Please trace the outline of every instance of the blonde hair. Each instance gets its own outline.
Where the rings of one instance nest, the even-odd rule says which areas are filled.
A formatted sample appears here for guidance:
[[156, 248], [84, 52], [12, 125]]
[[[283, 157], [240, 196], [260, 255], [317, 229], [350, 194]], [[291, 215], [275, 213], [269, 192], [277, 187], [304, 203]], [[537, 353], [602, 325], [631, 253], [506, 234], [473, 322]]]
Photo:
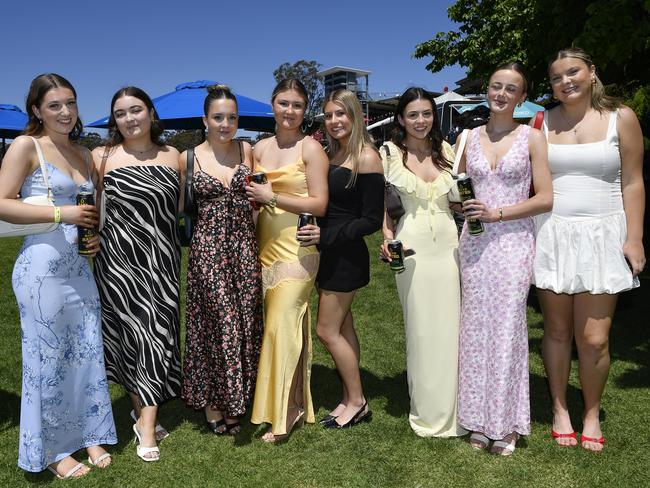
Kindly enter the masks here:
[[[352, 159], [352, 172], [346, 188], [349, 188], [355, 185], [359, 169], [359, 163], [364, 147], [374, 148], [373, 140], [365, 126], [362, 109], [356, 94], [348, 90], [343, 89], [339, 89], [328, 94], [325, 98], [323, 106], [323, 110], [330, 101], [340, 106], [344, 110], [351, 122], [352, 128], [347, 147], [346, 157]], [[328, 146], [327, 152], [331, 159], [340, 149], [340, 143], [327, 133]]]
[[[591, 87], [591, 107], [601, 113], [605, 111], [609, 112], [614, 111], [619, 108], [622, 104], [619, 99], [605, 94], [604, 86], [594, 70], [594, 82]], [[558, 51], [548, 65], [548, 71], [550, 72], [551, 65], [558, 60], [566, 58], [572, 58], [581, 60], [590, 68], [595, 65], [590, 56], [582, 49], [578, 47], [570, 47]]]

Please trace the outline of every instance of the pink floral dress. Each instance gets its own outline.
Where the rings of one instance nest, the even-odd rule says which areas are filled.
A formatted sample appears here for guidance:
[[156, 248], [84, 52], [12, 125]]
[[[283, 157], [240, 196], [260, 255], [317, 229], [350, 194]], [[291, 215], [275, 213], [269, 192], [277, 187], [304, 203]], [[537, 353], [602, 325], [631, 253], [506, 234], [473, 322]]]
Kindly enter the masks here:
[[[492, 439], [501, 439], [513, 431], [525, 435], [530, 433], [530, 414], [526, 301], [532, 277], [534, 254], [534, 226], [530, 217], [503, 222], [484, 223], [484, 233], [471, 236], [465, 224], [459, 244], [462, 296], [459, 348], [459, 391], [458, 412], [459, 422], [465, 429], [482, 433]], [[468, 141], [466, 173], [471, 177], [477, 198], [492, 209], [516, 204], [528, 198], [531, 176], [528, 142], [529, 126], [522, 125], [513, 146], [492, 171], [482, 151], [479, 138], [480, 127], [472, 130]]]

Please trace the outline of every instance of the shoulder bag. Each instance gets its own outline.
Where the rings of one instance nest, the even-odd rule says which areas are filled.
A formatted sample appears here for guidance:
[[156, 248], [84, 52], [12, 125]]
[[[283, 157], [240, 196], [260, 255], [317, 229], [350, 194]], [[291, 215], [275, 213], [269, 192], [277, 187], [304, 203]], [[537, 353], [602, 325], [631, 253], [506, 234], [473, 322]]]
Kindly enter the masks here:
[[[53, 222], [26, 224], [22, 224], [12, 223], [0, 220], [0, 237], [8, 237], [32, 235], [47, 233], [56, 230], [59, 226], [59, 222]], [[48, 173], [40, 146], [36, 138], [30, 137], [34, 143], [37, 153], [41, 170], [45, 184], [47, 185], [47, 194], [27, 197], [21, 200], [24, 204], [39, 205], [53, 207], [53, 216], [54, 214], [54, 197]]]
[[98, 214], [98, 229], [100, 232], [103, 228], [105, 223], [105, 201], [103, 179], [104, 181], [105, 168], [107, 160], [109, 150], [106, 146], [103, 154], [98, 177], [98, 182], [97, 187], [95, 191], [95, 197], [96, 207]]
[[186, 175], [184, 189], [183, 212], [185, 215], [191, 219], [195, 219], [197, 216], [197, 207], [193, 191], [193, 183], [194, 163], [195, 159], [194, 154], [194, 148], [187, 149]]
[[448, 198], [449, 202], [454, 203], [461, 203], [460, 193], [459, 193], [456, 181], [458, 178], [458, 171], [459, 165], [463, 155], [465, 147], [469, 132], [467, 129], [463, 130], [457, 143], [457, 147], [455, 152], [455, 156], [454, 163], [452, 170], [452, 177], [454, 178], [454, 182], [448, 194]]
[[402, 203], [401, 198], [396, 188], [388, 181], [388, 169], [390, 165], [391, 154], [388, 145], [385, 144], [382, 146], [385, 151], [387, 159], [386, 173], [384, 193], [384, 199], [385, 207], [389, 217], [394, 221], [397, 221], [406, 213]]

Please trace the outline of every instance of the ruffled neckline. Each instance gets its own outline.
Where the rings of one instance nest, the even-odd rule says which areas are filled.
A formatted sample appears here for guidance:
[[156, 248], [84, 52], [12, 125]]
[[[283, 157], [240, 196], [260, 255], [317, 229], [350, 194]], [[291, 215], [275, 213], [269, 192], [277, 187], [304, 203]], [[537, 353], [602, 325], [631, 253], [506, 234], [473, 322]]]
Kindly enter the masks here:
[[407, 193], [415, 195], [417, 198], [425, 200], [434, 200], [443, 195], [447, 194], [453, 185], [454, 181], [450, 172], [443, 170], [435, 180], [428, 182], [416, 175], [405, 167], [401, 160], [401, 151], [393, 142], [386, 142], [389, 148], [390, 152], [385, 170], [385, 174], [387, 181], [400, 190]]

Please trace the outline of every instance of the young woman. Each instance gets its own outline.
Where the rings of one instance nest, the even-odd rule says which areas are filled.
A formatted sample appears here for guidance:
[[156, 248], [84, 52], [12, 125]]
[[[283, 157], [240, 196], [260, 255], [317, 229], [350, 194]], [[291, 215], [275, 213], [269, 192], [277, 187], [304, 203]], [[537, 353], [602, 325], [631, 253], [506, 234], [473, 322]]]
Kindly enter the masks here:
[[[476, 198], [462, 203], [465, 219], [479, 219], [483, 224], [484, 232], [471, 236], [466, 223], [461, 234], [459, 250], [461, 268], [462, 300], [459, 351], [459, 393], [458, 414], [460, 426], [472, 432], [469, 443], [477, 449], [486, 449], [494, 439], [490, 452], [501, 455], [512, 455], [519, 436], [530, 434], [530, 414], [526, 301], [532, 277], [534, 253], [534, 228], [531, 216], [549, 210], [552, 206], [551, 178], [548, 168], [546, 142], [541, 132], [512, 120], [515, 107], [526, 99], [527, 81], [522, 66], [518, 62], [505, 64], [496, 69], [489, 79], [487, 99], [491, 114], [487, 125], [475, 128], [470, 132], [459, 170], [471, 177]], [[536, 195], [529, 198], [531, 177]]]
[[[316, 280], [319, 290], [317, 333], [319, 338], [331, 354], [343, 383], [343, 390], [341, 402], [320, 422], [327, 428], [346, 428], [370, 419], [371, 413], [363, 393], [359, 370], [360, 347], [353, 324], [351, 307], [356, 291], [369, 283], [370, 278], [368, 249], [363, 238], [381, 228], [384, 203], [384, 184], [381, 160], [364, 125], [362, 110], [356, 95], [349, 90], [337, 90], [327, 96], [324, 104], [325, 126], [329, 143], [328, 154], [330, 159], [328, 180], [329, 200], [326, 216], [317, 220], [320, 230], [319, 246], [321, 253], [319, 271]], [[312, 226], [306, 226], [297, 233], [304, 246], [313, 244], [309, 235], [314, 230]]]
[[551, 392], [553, 413], [552, 435], [560, 446], [575, 446], [577, 442], [568, 411], [566, 392], [571, 363], [571, 349], [574, 336], [578, 352], [580, 377], [584, 401], [581, 447], [593, 451], [601, 451], [604, 443], [599, 417], [600, 404], [609, 369], [608, 337], [618, 293], [639, 286], [637, 275], [643, 270], [646, 261], [642, 241], [645, 194], [642, 173], [643, 141], [639, 123], [633, 111], [606, 95], [591, 58], [579, 47], [560, 50], [548, 66], [553, 94], [561, 103], [546, 114], [543, 129], [549, 143], [549, 161], [553, 179], [554, 203], [553, 211], [538, 218], [537, 243], [535, 265], [535, 282], [544, 317], [543, 357]]
[[299, 213], [308, 212], [316, 216], [324, 216], [328, 198], [327, 184], [328, 158], [319, 143], [302, 133], [301, 128], [308, 101], [307, 93], [302, 83], [295, 79], [287, 79], [277, 84], [272, 95], [272, 104], [276, 122], [276, 136], [258, 141], [253, 151], [255, 170], [265, 172], [268, 184], [252, 184], [245, 188], [250, 199], [263, 204], [257, 223], [257, 232], [263, 276], [264, 296], [264, 333], [251, 420], [254, 424], [268, 423], [272, 426], [262, 438], [265, 442], [274, 442], [285, 439], [295, 425], [303, 421], [315, 422], [310, 389], [311, 340], [310, 327], [309, 298], [318, 268], [319, 254], [315, 246], [302, 247], [296, 237], [296, 227]]
[[392, 142], [388, 142], [381, 150], [386, 180], [396, 187], [406, 212], [396, 226], [386, 214], [384, 221], [382, 253], [385, 258], [390, 259], [387, 247], [388, 240], [399, 239], [405, 248], [415, 253], [405, 258], [405, 271], [395, 275], [405, 323], [407, 357], [407, 373], [410, 401], [409, 423], [416, 435], [426, 437], [447, 437], [464, 435], [465, 431], [457, 424], [457, 383], [458, 333], [460, 310], [460, 289], [457, 252], [458, 242], [457, 229], [449, 206], [448, 195], [454, 183], [450, 170], [454, 156], [450, 146], [443, 141], [433, 99], [423, 88], [411, 87], [403, 93], [395, 110]]
[[101, 298], [106, 365], [109, 380], [122, 385], [129, 395], [133, 406], [134, 432], [139, 442], [136, 452], [143, 461], [157, 461], [161, 455], [156, 443], [156, 429], [160, 438], [168, 434], [155, 423], [159, 405], [179, 395], [181, 384], [179, 326], [180, 246], [176, 220], [180, 190], [179, 152], [158, 142], [162, 129], [149, 96], [136, 86], [119, 89], [111, 101], [107, 145], [94, 150], [93, 154], [103, 188], [105, 203], [105, 222], [101, 235], [101, 251], [97, 257], [94, 270]]
[[[251, 146], [245, 142], [233, 141], [238, 125], [237, 99], [226, 85], [210, 86], [204, 104], [204, 123], [208, 132], [207, 140], [194, 149], [193, 193], [198, 206], [198, 214], [189, 251], [187, 286], [187, 334], [182, 397], [189, 406], [204, 410], [207, 424], [215, 434], [236, 434], [240, 428], [238, 417], [244, 415], [253, 396], [263, 329], [262, 316], [262, 281], [252, 208], [245, 191], [246, 177], [251, 174], [252, 161]], [[181, 154], [181, 166], [187, 168], [188, 151]]]
[[[73, 142], [83, 131], [76, 103], [76, 92], [69, 82], [57, 74], [42, 74], [32, 81], [26, 103], [29, 122], [24, 134], [16, 139], [5, 156], [0, 173], [0, 219], [15, 223], [62, 222], [56, 230], [43, 234], [26, 236], [14, 267], [12, 281], [21, 316], [23, 373], [18, 466], [27, 471], [38, 472], [47, 468], [61, 478], [79, 477], [87, 474], [88, 468], [71, 457], [77, 451], [86, 447], [90, 464], [101, 467], [110, 465], [110, 457], [100, 444], [116, 444], [117, 440], [104, 365], [99, 298], [87, 259], [77, 253], [77, 227], [93, 228], [97, 223], [97, 212], [93, 205], [76, 206], [77, 192], [94, 190], [93, 169], [89, 151]], [[15, 199], [18, 193], [23, 197], [47, 194], [52, 187], [55, 207], [28, 205]], [[98, 237], [88, 241], [95, 253], [98, 249]]]

